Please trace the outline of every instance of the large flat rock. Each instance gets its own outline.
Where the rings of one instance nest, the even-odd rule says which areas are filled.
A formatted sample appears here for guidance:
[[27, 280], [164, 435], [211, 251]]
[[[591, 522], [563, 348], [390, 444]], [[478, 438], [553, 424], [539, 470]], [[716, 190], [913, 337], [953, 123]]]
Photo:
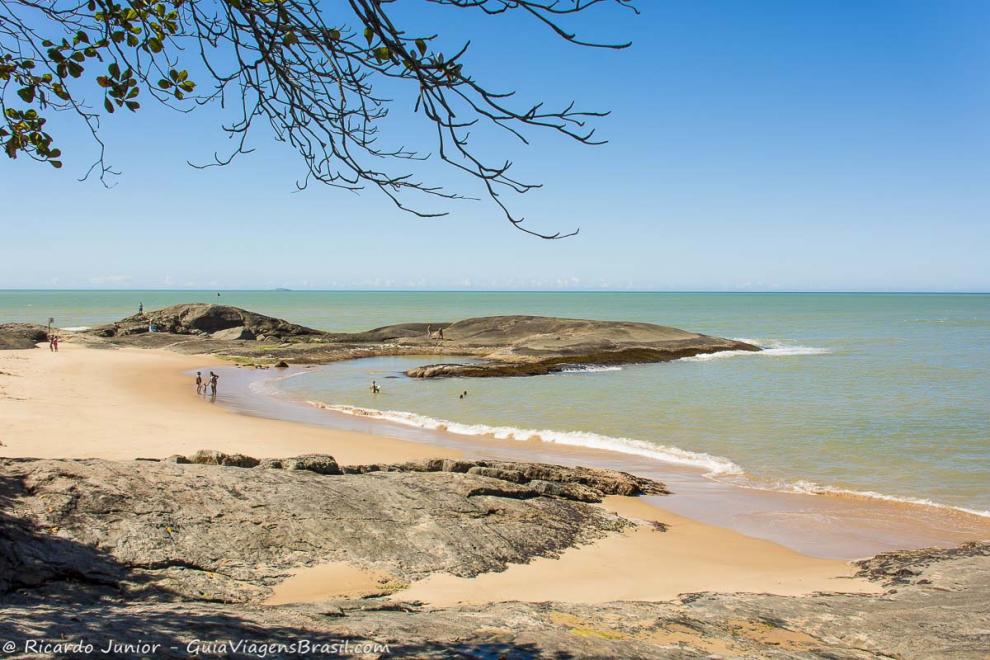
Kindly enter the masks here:
[[[211, 353], [254, 365], [268, 365], [283, 361], [289, 364], [321, 364], [346, 359], [391, 355], [423, 355], [468, 356], [476, 359], [470, 364], [430, 364], [407, 371], [409, 376], [425, 378], [456, 376], [526, 376], [547, 374], [573, 365], [657, 362], [723, 351], [759, 351], [759, 347], [747, 343], [648, 323], [571, 319], [535, 316], [500, 316], [473, 318], [456, 322], [408, 323], [386, 326], [359, 333], [333, 333], [320, 331], [233, 307], [217, 305], [189, 304], [152, 311], [92, 330], [88, 336], [106, 339], [115, 344], [143, 347], [164, 347], [188, 353]], [[158, 332], [148, 333], [150, 324], [156, 324]]]
[[[386, 644], [389, 656], [424, 658], [658, 657], [835, 658], [985, 658], [990, 642], [990, 544], [970, 544], [960, 548], [888, 553], [860, 563], [861, 575], [886, 587], [881, 595], [817, 594], [803, 597], [710, 593], [686, 594], [664, 603], [625, 602], [590, 604], [516, 602], [436, 609], [374, 596], [276, 607], [261, 604], [271, 587], [297, 567], [340, 559], [382, 568], [406, 580], [441, 570], [468, 576], [559, 550], [623, 528], [629, 524], [579, 500], [533, 492], [533, 482], [548, 479], [605, 492], [637, 484], [618, 473], [593, 474], [537, 464], [437, 462], [353, 468], [354, 474], [338, 474], [328, 457], [304, 457], [272, 463], [209, 452], [181, 459], [256, 466], [146, 462], [0, 460], [0, 640], [14, 640], [19, 655], [67, 656], [66, 652], [22, 654], [26, 639], [87, 640], [101, 647], [111, 640], [160, 644], [158, 650], [137, 654], [168, 658], [211, 653], [188, 646], [196, 640], [225, 641], [247, 640], [269, 646], [265, 658], [300, 657], [301, 653], [277, 646], [304, 639], [315, 643]], [[663, 488], [654, 482], [639, 482], [636, 488]], [[212, 655], [236, 656], [229, 647]], [[124, 650], [107, 657], [135, 657]]]

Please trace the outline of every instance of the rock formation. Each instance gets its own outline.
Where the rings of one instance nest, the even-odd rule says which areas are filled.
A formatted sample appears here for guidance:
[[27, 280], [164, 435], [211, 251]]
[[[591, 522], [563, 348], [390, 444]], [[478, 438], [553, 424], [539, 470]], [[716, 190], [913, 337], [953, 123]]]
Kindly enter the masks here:
[[18, 350], [35, 348], [37, 343], [49, 340], [46, 326], [23, 323], [5, 323], [0, 325], [0, 350]]
[[179, 304], [125, 318], [118, 322], [92, 329], [91, 333], [104, 337], [115, 337], [146, 333], [153, 324], [159, 332], [183, 335], [212, 335], [219, 339], [237, 340], [254, 338], [261, 335], [275, 338], [320, 335], [319, 331], [282, 320], [230, 306], [209, 304]]
[[[800, 598], [754, 594], [686, 594], [665, 603], [622, 602], [601, 604], [517, 603], [431, 608], [376, 596], [273, 607], [261, 604], [271, 588], [298, 567], [340, 560], [389, 572], [399, 583], [443, 571], [466, 577], [545, 555], [627, 528], [631, 523], [573, 497], [535, 493], [534, 483], [580, 487], [578, 494], [664, 490], [662, 485], [616, 473], [510, 462], [428, 461], [398, 465], [342, 468], [326, 455], [257, 461], [206, 451], [170, 462], [134, 461], [0, 459], [0, 640], [13, 640], [21, 650], [26, 639], [143, 641], [162, 645], [148, 657], [188, 657], [193, 640], [245, 640], [270, 645], [266, 658], [298, 657], [300, 653], [277, 646], [306, 638], [317, 643], [386, 644], [389, 657], [442, 658], [622, 657], [627, 658], [687, 657], [850, 658], [899, 657], [983, 658], [990, 643], [990, 544], [971, 544], [955, 549], [887, 553], [860, 563], [861, 575], [887, 587], [882, 595], [817, 594]], [[134, 657], [124, 651], [106, 654], [110, 657]]]
[[[175, 305], [94, 329], [90, 334], [120, 343], [145, 347], [165, 347], [189, 353], [212, 353], [252, 364], [321, 364], [345, 359], [386, 355], [420, 355], [425, 353], [473, 357], [472, 363], [427, 365], [409, 370], [406, 375], [424, 378], [455, 376], [524, 376], [548, 374], [574, 365], [658, 362], [714, 352], [734, 350], [759, 351], [751, 344], [645, 323], [582, 320], [531, 316], [506, 316], [475, 318], [453, 323], [411, 323], [387, 326], [360, 333], [326, 333], [233, 307], [213, 305]], [[149, 325], [156, 324], [159, 333], [148, 333]]]

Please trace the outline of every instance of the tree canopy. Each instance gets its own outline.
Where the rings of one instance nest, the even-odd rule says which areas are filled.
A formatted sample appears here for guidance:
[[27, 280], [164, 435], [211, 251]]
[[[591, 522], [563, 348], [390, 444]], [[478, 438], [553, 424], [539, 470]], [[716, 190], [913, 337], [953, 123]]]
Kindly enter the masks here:
[[[233, 148], [204, 166], [223, 166], [250, 149], [247, 140], [255, 121], [267, 122], [277, 139], [294, 147], [305, 164], [305, 174], [296, 184], [302, 188], [314, 181], [351, 190], [374, 186], [390, 198], [398, 207], [422, 217], [446, 215], [446, 209], [431, 210], [424, 199], [407, 200], [410, 193], [441, 200], [461, 198], [460, 194], [416, 178], [412, 161], [434, 158], [477, 179], [514, 227], [543, 238], [559, 238], [577, 232], [544, 234], [525, 227], [502, 196], [505, 192], [524, 193], [541, 185], [513, 178], [509, 161], [493, 161], [474, 150], [470, 130], [481, 123], [500, 128], [525, 143], [530, 130], [550, 131], [585, 144], [601, 144], [587, 122], [607, 112], [577, 110], [573, 103], [549, 110], [542, 102], [520, 103], [513, 92], [500, 90], [474, 78], [464, 64], [470, 41], [451, 52], [441, 49], [437, 34], [410, 34], [396, 21], [395, 0], [4, 0], [0, 5], [0, 140], [9, 159], [23, 155], [61, 169], [63, 156], [46, 124], [52, 112], [73, 113], [91, 134], [100, 153], [83, 178], [95, 174], [103, 180], [112, 172], [99, 131], [101, 121], [121, 110], [136, 112], [150, 99], [181, 110], [214, 103], [236, 109], [236, 119], [222, 128], [233, 138]], [[597, 5], [614, 5], [636, 11], [630, 0], [418, 0], [448, 10], [479, 11], [489, 15], [517, 13], [546, 27], [553, 36], [580, 46], [622, 49], [630, 44], [590, 42], [566, 28], [567, 21]], [[430, 125], [435, 152], [426, 153], [383, 145], [380, 129], [393, 101], [375, 90], [385, 84], [404, 93]]]

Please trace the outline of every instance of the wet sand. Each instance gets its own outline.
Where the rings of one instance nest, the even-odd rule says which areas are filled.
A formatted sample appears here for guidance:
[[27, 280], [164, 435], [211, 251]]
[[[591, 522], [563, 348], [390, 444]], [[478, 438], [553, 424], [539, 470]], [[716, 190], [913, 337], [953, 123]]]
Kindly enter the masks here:
[[[437, 604], [484, 599], [558, 600], [580, 602], [626, 599], [664, 600], [681, 593], [709, 590], [798, 594], [821, 590], [861, 591], [869, 586], [850, 578], [852, 567], [841, 559], [871, 555], [878, 548], [939, 544], [952, 545], [969, 538], [990, 537], [990, 521], [941, 517], [944, 512], [928, 508], [843, 498], [763, 492], [705, 479], [696, 472], [611, 452], [563, 447], [540, 442], [468, 438], [331, 413], [272, 395], [272, 378], [292, 376], [299, 369], [280, 372], [222, 367], [204, 356], [186, 356], [159, 350], [87, 348], [67, 341], [58, 355], [42, 350], [0, 353], [0, 456], [132, 459], [138, 457], [160, 457], [210, 448], [262, 457], [328, 452], [343, 463], [395, 462], [425, 457], [465, 455], [612, 467], [662, 479], [676, 494], [657, 498], [611, 498], [606, 505], [613, 511], [645, 522], [632, 530], [561, 554], [469, 580], [438, 575], [395, 594], [395, 598], [418, 599]], [[273, 593], [272, 604], [396, 590], [388, 575], [339, 564], [301, 571]], [[197, 369], [215, 369], [221, 375], [218, 401], [196, 396], [192, 374]], [[670, 525], [666, 532], [656, 530], [650, 520]]]
[[[283, 457], [309, 453], [330, 453], [342, 464], [403, 461], [427, 457], [459, 455], [456, 450], [432, 447], [365, 433], [239, 415], [221, 403], [228, 395], [227, 372], [217, 367], [221, 362], [202, 356], [187, 356], [165, 350], [88, 348], [70, 341], [63, 342], [58, 353], [42, 350], [0, 351], [0, 457], [135, 459], [139, 457], [163, 458], [173, 454], [189, 454], [201, 449], [238, 452], [257, 457]], [[217, 400], [196, 395], [194, 380], [197, 369], [207, 374], [214, 367], [221, 375]]]
[[289, 420], [402, 439], [460, 452], [467, 457], [556, 463], [564, 465], [587, 465], [616, 469], [656, 479], [668, 485], [672, 495], [648, 498], [651, 503], [671, 513], [781, 544], [805, 555], [830, 559], [861, 559], [884, 551], [930, 547], [952, 547], [968, 541], [990, 539], [990, 519], [954, 509], [848, 495], [799, 493], [755, 488], [725, 478], [707, 478], [701, 470], [617, 452], [556, 444], [537, 440], [514, 441], [482, 436], [468, 436], [408, 426], [381, 419], [350, 415], [309, 405], [280, 394], [278, 380], [292, 378], [308, 369], [296, 366], [282, 373], [234, 368], [225, 369], [227, 382], [232, 386], [224, 403], [248, 415]]

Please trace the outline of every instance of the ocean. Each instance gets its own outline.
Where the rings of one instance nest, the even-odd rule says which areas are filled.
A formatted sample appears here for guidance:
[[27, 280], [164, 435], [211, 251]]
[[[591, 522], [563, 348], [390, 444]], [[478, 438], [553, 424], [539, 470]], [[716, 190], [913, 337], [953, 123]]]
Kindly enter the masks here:
[[[758, 354], [719, 354], [659, 364], [584, 369], [541, 377], [498, 379], [411, 380], [401, 375], [406, 368], [437, 360], [430, 357], [372, 358], [307, 370], [277, 384], [286, 395], [322, 404], [338, 412], [373, 414], [395, 423], [470, 435], [523, 440], [537, 436], [545, 442], [602, 448], [700, 469], [715, 479], [772, 489], [804, 491], [845, 490], [911, 501], [920, 500], [983, 513], [990, 511], [990, 294], [382, 292], [236, 291], [210, 292], [170, 291], [0, 291], [0, 321], [45, 322], [52, 316], [60, 328], [78, 328], [111, 321], [136, 312], [140, 302], [147, 310], [179, 302], [223, 302], [326, 330], [355, 331], [398, 322], [442, 322], [483, 315], [526, 314], [652, 322], [757, 343], [767, 350]], [[374, 378], [383, 389], [373, 396], [368, 387]]]

